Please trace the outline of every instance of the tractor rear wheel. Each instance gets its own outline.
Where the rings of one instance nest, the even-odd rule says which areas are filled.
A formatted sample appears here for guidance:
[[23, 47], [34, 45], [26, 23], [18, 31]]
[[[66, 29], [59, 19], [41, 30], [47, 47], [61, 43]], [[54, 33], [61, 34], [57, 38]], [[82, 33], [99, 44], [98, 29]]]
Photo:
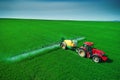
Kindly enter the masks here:
[[79, 56], [84, 57], [86, 57], [86, 53], [84, 49], [78, 49], [78, 51], [77, 51], [79, 55]]
[[60, 45], [62, 49], [66, 50], [67, 48], [67, 46], [65, 42], [62, 42]]
[[101, 58], [96, 55], [92, 57], [92, 60], [97, 63], [101, 62]]

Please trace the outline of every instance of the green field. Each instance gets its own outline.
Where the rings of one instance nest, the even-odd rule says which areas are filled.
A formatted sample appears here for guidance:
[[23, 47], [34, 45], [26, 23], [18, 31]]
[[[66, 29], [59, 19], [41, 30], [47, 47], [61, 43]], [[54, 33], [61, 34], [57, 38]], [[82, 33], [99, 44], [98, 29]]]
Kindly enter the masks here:
[[[120, 58], [119, 54], [120, 50], [120, 36], [119, 38], [120, 32], [120, 22], [112, 22], [84, 21], [75, 21], [45, 20], [40, 20], [10, 19], [0, 19], [0, 80], [120, 80]], [[58, 49], [50, 50], [40, 53], [40, 54], [30, 58], [23, 60], [19, 62], [9, 63], [7, 63], [4, 61], [6, 58], [22, 54], [25, 52], [33, 51], [34, 50], [50, 45], [60, 41], [62, 37], [69, 38], [75, 38], [79, 37], [82, 36], [86, 37], [86, 39], [78, 43], [80, 44], [77, 45], [81, 46], [84, 41], [91, 41], [95, 43], [95, 47], [99, 49], [104, 51], [110, 59], [110, 61], [103, 63], [96, 64], [89, 59], [79, 57], [75, 52], [68, 50], [63, 50], [59, 48]]]

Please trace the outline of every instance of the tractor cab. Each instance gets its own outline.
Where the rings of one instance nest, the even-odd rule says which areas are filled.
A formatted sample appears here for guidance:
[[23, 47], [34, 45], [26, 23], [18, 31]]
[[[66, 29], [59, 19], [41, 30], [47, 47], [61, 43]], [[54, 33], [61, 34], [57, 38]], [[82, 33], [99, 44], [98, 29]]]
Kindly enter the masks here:
[[87, 49], [86, 50], [86, 51], [90, 52], [88, 51], [92, 51], [93, 47], [93, 42], [86, 42], [83, 44], [83, 48]]

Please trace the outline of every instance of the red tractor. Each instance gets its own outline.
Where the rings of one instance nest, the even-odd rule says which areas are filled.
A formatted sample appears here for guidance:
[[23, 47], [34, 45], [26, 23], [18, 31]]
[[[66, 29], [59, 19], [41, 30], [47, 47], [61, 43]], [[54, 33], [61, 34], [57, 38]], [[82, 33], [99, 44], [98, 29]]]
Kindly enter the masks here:
[[79, 56], [83, 57], [92, 58], [93, 61], [97, 63], [101, 62], [102, 61], [106, 61], [107, 59], [108, 58], [104, 55], [105, 53], [104, 52], [95, 48], [93, 48], [93, 42], [86, 42], [82, 45], [84, 46], [81, 46], [81, 47], [77, 49], [77, 51], [79, 55]]

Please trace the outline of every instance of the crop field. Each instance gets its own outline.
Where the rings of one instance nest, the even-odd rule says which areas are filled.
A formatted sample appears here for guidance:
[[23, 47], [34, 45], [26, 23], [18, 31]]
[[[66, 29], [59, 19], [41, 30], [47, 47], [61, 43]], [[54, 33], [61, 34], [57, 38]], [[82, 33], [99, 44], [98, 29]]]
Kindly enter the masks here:
[[[119, 38], [120, 32], [120, 22], [116, 22], [88, 21], [73, 21], [51, 20], [40, 20], [20, 19], [0, 19], [0, 80], [120, 80], [120, 36]], [[15, 56], [19, 55], [42, 48], [60, 42], [61, 38], [63, 38], [72, 39], [77, 38], [82, 36], [87, 38], [86, 39], [79, 42], [78, 46], [80, 46], [86, 41], [91, 41], [95, 43], [94, 47], [104, 51], [108, 57], [110, 59], [106, 62], [100, 63], [95, 63], [90, 59], [82, 58], [78, 56], [76, 52], [69, 50], [63, 50], [60, 48], [56, 48], [52, 50], [47, 50], [36, 55], [32, 57], [27, 58], [17, 62], [12, 62], [6, 61], [6, 59]]]

